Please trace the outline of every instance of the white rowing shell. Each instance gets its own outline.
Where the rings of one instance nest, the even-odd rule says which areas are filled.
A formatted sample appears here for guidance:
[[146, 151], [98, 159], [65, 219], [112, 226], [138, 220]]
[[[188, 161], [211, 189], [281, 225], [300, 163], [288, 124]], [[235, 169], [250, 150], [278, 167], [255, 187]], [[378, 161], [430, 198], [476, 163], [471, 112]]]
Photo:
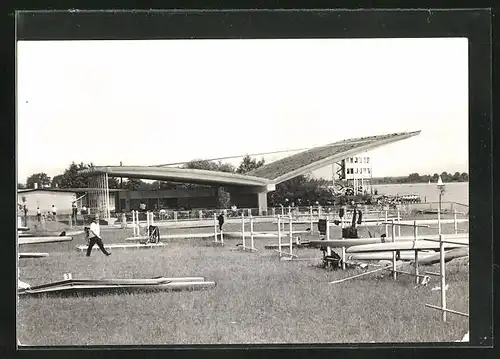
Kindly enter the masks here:
[[[388, 251], [411, 250], [429, 250], [433, 249], [436, 250], [440, 248], [440, 243], [421, 240], [416, 241], [400, 241], [388, 243], [370, 244], [355, 246], [350, 247], [345, 250], [349, 253], [369, 252]], [[468, 245], [468, 239], [454, 239], [454, 241], [461, 244], [444, 243], [444, 248], [449, 249], [463, 247]]]
[[18, 244], [22, 245], [23, 244], [34, 244], [49, 243], [64, 242], [71, 241], [73, 237], [67, 236], [50, 236], [52, 237], [46, 236], [48, 237], [26, 237], [18, 238]]

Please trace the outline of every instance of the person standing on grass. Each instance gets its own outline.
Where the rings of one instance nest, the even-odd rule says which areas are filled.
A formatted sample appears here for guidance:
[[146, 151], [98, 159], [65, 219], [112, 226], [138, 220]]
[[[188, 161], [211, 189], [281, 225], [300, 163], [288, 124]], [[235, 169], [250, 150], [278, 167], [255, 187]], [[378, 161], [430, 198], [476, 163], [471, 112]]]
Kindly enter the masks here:
[[52, 208], [51, 210], [54, 222], [55, 221], [57, 221], [57, 210], [55, 206], [53, 205], [52, 204]]
[[77, 219], [78, 209], [76, 203], [77, 202], [72, 202], [72, 222], [73, 220], [76, 226]]
[[97, 244], [102, 252], [107, 256], [111, 255], [111, 253], [107, 251], [104, 247], [102, 240], [100, 237], [99, 216], [97, 214], [93, 219], [93, 220], [90, 226], [89, 235], [89, 247], [88, 245], [86, 256], [90, 256], [92, 249], [95, 244]]
[[222, 211], [218, 217], [217, 216], [218, 220], [219, 226], [220, 231], [222, 231], [222, 229], [224, 222], [224, 214]]
[[41, 222], [41, 211], [38, 205], [37, 210], [37, 218], [38, 222]]

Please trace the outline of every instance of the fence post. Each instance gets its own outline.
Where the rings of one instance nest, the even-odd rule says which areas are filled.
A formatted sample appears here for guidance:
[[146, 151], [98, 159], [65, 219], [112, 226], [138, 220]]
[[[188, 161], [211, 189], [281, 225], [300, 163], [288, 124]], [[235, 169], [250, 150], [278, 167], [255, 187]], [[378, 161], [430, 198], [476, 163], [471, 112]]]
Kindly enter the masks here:
[[[396, 251], [393, 251], [392, 254], [392, 260], [393, 274], [393, 278], [395, 281], [397, 277], [396, 268], [396, 255], [397, 257]], [[394, 219], [391, 219], [392, 225], [392, 241], [394, 244], [395, 240], [395, 232]]]
[[174, 213], [174, 221], [177, 222], [178, 220], [178, 215], [177, 211], [172, 212]]
[[309, 207], [310, 217], [310, 223], [311, 233], [315, 232], [314, 231], [313, 226], [313, 210], [312, 206]]
[[442, 234], [439, 234], [440, 244], [440, 264], [441, 286], [441, 306], [443, 310], [442, 311], [442, 318], [443, 322], [446, 322], [446, 290], [445, 285], [446, 287], [445, 270], [445, 261], [444, 244], [442, 236]]
[[456, 234], [458, 233], [457, 220], [457, 211], [458, 210], [454, 209], [454, 233]]

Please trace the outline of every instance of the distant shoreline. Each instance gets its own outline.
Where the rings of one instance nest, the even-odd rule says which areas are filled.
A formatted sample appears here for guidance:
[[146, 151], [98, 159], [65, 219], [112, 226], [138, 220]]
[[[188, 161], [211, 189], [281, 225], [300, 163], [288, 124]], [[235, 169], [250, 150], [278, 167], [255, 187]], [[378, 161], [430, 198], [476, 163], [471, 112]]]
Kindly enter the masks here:
[[[429, 183], [427, 182], [400, 182], [394, 181], [396, 182], [375, 182], [377, 183], [372, 182], [372, 186], [385, 185], [429, 185]], [[457, 183], [469, 183], [469, 181], [451, 181], [449, 182], [443, 182], [444, 185], [452, 184]], [[436, 182], [431, 182], [430, 185], [436, 185]]]

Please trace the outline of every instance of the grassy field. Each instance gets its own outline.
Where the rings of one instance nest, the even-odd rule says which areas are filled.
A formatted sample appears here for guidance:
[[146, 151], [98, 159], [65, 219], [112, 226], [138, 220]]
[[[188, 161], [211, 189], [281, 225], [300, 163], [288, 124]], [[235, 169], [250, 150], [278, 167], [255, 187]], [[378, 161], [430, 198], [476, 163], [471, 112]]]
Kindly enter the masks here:
[[[440, 305], [440, 291], [430, 291], [440, 283], [435, 276], [426, 287], [414, 288], [414, 279], [403, 274], [394, 282], [390, 274], [381, 272], [338, 284], [327, 282], [363, 272], [360, 268], [343, 272], [316, 268], [322, 255], [318, 249], [299, 249], [296, 253], [310, 261], [279, 261], [276, 252], [263, 249], [271, 241], [257, 240], [258, 253], [243, 252], [236, 249], [237, 240], [228, 240], [225, 247], [214, 247], [210, 240], [194, 239], [167, 241], [168, 246], [163, 249], [133, 250], [114, 250], [109, 258], [97, 250], [89, 258], [75, 250], [75, 245], [84, 244], [83, 236], [76, 236], [72, 242], [37, 245], [22, 245], [21, 251], [51, 252], [50, 256], [43, 259], [22, 259], [19, 263], [22, 280], [35, 285], [63, 279], [63, 273], [72, 273], [74, 279], [89, 278], [148, 278], [156, 276], [202, 276], [217, 283], [217, 287], [206, 291], [146, 293], [92, 296], [20, 298], [18, 314], [18, 338], [25, 345], [217, 344], [409, 342], [452, 341], [460, 339], [468, 330], [468, 318], [449, 314], [446, 324], [441, 321], [440, 312], [424, 307], [425, 303]], [[458, 311], [468, 312], [468, 260], [457, 260], [447, 264], [447, 306]], [[105, 243], [124, 242], [124, 238], [132, 235], [132, 230], [103, 231]], [[277, 225], [261, 224], [255, 230], [275, 230]], [[211, 231], [205, 228], [188, 230], [193, 233]], [[239, 225], [230, 225], [226, 230], [240, 230]], [[368, 236], [365, 228], [360, 227], [360, 236]], [[425, 269], [438, 272], [438, 265]], [[169, 234], [187, 230], [168, 230]], [[452, 225], [443, 230], [450, 233]], [[374, 231], [379, 235], [383, 227]], [[403, 235], [412, 233], [408, 228]]]

